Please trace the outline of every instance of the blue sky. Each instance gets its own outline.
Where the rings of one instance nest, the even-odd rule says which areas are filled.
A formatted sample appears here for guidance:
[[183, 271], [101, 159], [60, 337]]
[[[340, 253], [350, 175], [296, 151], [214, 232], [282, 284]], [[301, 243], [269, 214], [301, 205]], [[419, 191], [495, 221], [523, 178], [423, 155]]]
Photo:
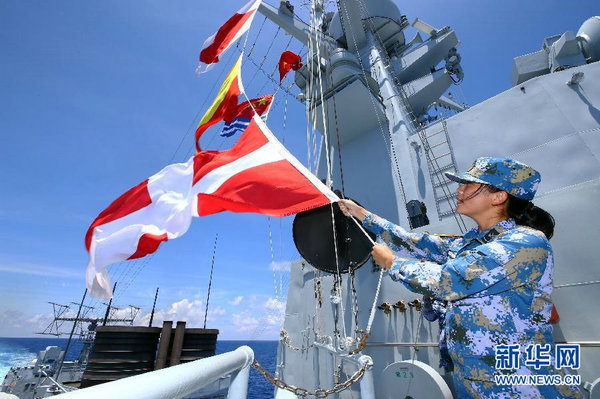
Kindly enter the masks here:
[[[200, 46], [243, 2], [158, 1], [136, 2], [108, 1], [77, 1], [43, 2], [5, 0], [0, 3], [0, 119], [1, 192], [0, 201], [0, 336], [29, 336], [43, 328], [51, 309], [46, 301], [67, 303], [81, 299], [87, 255], [83, 245], [84, 233], [95, 216], [120, 194], [155, 173], [167, 164], [187, 160], [193, 148], [193, 128], [214, 96], [224, 72], [232, 66], [234, 50], [224, 56], [220, 66], [199, 78], [193, 76]], [[115, 266], [111, 273], [120, 282], [115, 302], [140, 306], [144, 317], [150, 311], [155, 288], [160, 285], [158, 305], [160, 319], [186, 319], [195, 326], [202, 323], [214, 237], [219, 235], [208, 326], [221, 329], [223, 339], [274, 339], [278, 336], [277, 315], [286, 299], [273, 287], [288, 278], [286, 271], [271, 270], [272, 259], [279, 265], [298, 257], [291, 235], [291, 217], [273, 220], [261, 215], [223, 213], [195, 220], [187, 234], [162, 246], [155, 255], [146, 260]], [[450, 25], [458, 34], [465, 78], [460, 88], [452, 89], [458, 99], [473, 105], [509, 88], [512, 58], [540, 49], [544, 37], [577, 29], [585, 19], [600, 12], [593, 1], [535, 1], [420, 1], [396, 3], [411, 22], [416, 16], [436, 27]], [[273, 131], [302, 162], [306, 162], [306, 136], [303, 106], [289, 95], [286, 127], [282, 126], [286, 94], [281, 92], [268, 121]], [[256, 44], [252, 57], [259, 64], [273, 42], [263, 68], [270, 72], [275, 65], [273, 60], [289, 41], [268, 21], [258, 35], [264, 17], [257, 15], [247, 45]], [[244, 61], [243, 76], [249, 97], [272, 93], [275, 88], [250, 61]], [[235, 139], [212, 139], [218, 132], [212, 129], [205, 136], [210, 148], [227, 148]], [[100, 301], [86, 301], [103, 312]], [[293, 41], [289, 48], [298, 52], [302, 47]], [[269, 243], [269, 222], [272, 231], [273, 255]]]

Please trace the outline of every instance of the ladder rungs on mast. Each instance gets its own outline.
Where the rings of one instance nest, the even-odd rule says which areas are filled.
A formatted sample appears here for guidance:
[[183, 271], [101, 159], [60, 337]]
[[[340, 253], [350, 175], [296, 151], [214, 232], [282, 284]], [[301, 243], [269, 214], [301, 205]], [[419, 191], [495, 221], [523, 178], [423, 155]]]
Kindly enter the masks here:
[[447, 141], [442, 141], [436, 144], [428, 146], [430, 147], [428, 148], [433, 149], [442, 145], [446, 144], [446, 145], [448, 144]]
[[448, 195], [445, 195], [441, 197], [437, 197], [436, 200], [436, 201], [440, 202], [441, 201], [445, 201], [452, 198], [456, 197], [456, 192], [452, 193]]
[[448, 179], [444, 176], [440, 176], [440, 181], [435, 183], [434, 184], [434, 188], [439, 188], [443, 186], [447, 187], [448, 186], [454, 182]]
[[441, 130], [440, 130], [430, 135], [426, 135], [426, 138], [429, 139], [438, 135], [441, 133], [445, 132], [445, 130], [443, 129]]
[[440, 218], [441, 218], [449, 216], [451, 216], [456, 212], [453, 210], [449, 210], [451, 211], [444, 212], [439, 214]]
[[[444, 172], [451, 169], [455, 169], [453, 164], [452, 163], [438, 168], [433, 167], [434, 169], [434, 174], [437, 173]], [[442, 175], [441, 178], [445, 179], [446, 181], [446, 177]]]
[[434, 158], [433, 157], [433, 161], [435, 161], [444, 157], [447, 156], [451, 155], [451, 152], [446, 152], [448, 153], [445, 153], [441, 155]]

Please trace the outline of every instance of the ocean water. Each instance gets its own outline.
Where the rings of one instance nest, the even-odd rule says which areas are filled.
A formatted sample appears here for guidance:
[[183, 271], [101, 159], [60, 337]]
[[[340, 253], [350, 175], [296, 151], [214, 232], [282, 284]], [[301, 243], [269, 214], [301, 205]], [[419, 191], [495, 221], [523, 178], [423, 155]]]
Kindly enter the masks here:
[[[0, 382], [13, 365], [28, 365], [36, 357], [38, 352], [49, 346], [54, 345], [64, 348], [68, 339], [58, 338], [0, 338]], [[234, 350], [240, 346], [246, 345], [252, 348], [256, 358], [261, 365], [274, 374], [276, 363], [277, 341], [228, 341], [218, 340], [216, 353], [220, 354]], [[274, 397], [274, 387], [255, 370], [250, 370], [248, 399], [270, 399]], [[66, 358], [70, 360], [76, 359], [82, 347], [80, 342], [73, 340]]]
[[[278, 341], [222, 341], [218, 340], [216, 352], [218, 354], [234, 350], [240, 346], [246, 345], [252, 348], [254, 352], [255, 358], [263, 367], [272, 373], [275, 373]], [[260, 374], [252, 367], [249, 378], [248, 399], [270, 399], [274, 398], [274, 386], [271, 384]]]

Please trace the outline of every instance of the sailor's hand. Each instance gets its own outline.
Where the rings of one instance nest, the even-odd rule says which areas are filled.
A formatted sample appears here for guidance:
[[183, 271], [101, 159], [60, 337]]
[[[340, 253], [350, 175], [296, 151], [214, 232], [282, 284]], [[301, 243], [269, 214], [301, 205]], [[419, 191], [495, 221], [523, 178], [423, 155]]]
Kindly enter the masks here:
[[341, 199], [338, 201], [338, 205], [343, 214], [348, 217], [352, 216], [362, 221], [363, 221], [367, 214], [367, 210], [350, 200], [345, 199]]
[[394, 259], [394, 255], [391, 249], [384, 245], [376, 243], [373, 248], [371, 254], [375, 262], [380, 266], [386, 269], [391, 269]]

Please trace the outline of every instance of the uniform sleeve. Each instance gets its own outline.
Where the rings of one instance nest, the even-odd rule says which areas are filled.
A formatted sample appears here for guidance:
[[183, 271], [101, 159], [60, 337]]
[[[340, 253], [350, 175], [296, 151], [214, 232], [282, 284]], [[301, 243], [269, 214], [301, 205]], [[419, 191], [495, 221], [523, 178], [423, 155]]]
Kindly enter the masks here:
[[442, 237], [424, 233], [409, 233], [401, 227], [369, 212], [363, 221], [365, 228], [374, 233], [389, 247], [401, 256], [408, 257], [440, 263], [446, 262], [451, 238]]
[[395, 257], [392, 267], [389, 272], [392, 279], [401, 282], [412, 291], [440, 300], [453, 301], [476, 295], [490, 295], [491, 291], [498, 292], [525, 284], [535, 276], [542, 275], [549, 252], [549, 246], [539, 242], [533, 245], [527, 242], [521, 242], [505, 237], [464, 252], [442, 264], [420, 260], [405, 260]]

